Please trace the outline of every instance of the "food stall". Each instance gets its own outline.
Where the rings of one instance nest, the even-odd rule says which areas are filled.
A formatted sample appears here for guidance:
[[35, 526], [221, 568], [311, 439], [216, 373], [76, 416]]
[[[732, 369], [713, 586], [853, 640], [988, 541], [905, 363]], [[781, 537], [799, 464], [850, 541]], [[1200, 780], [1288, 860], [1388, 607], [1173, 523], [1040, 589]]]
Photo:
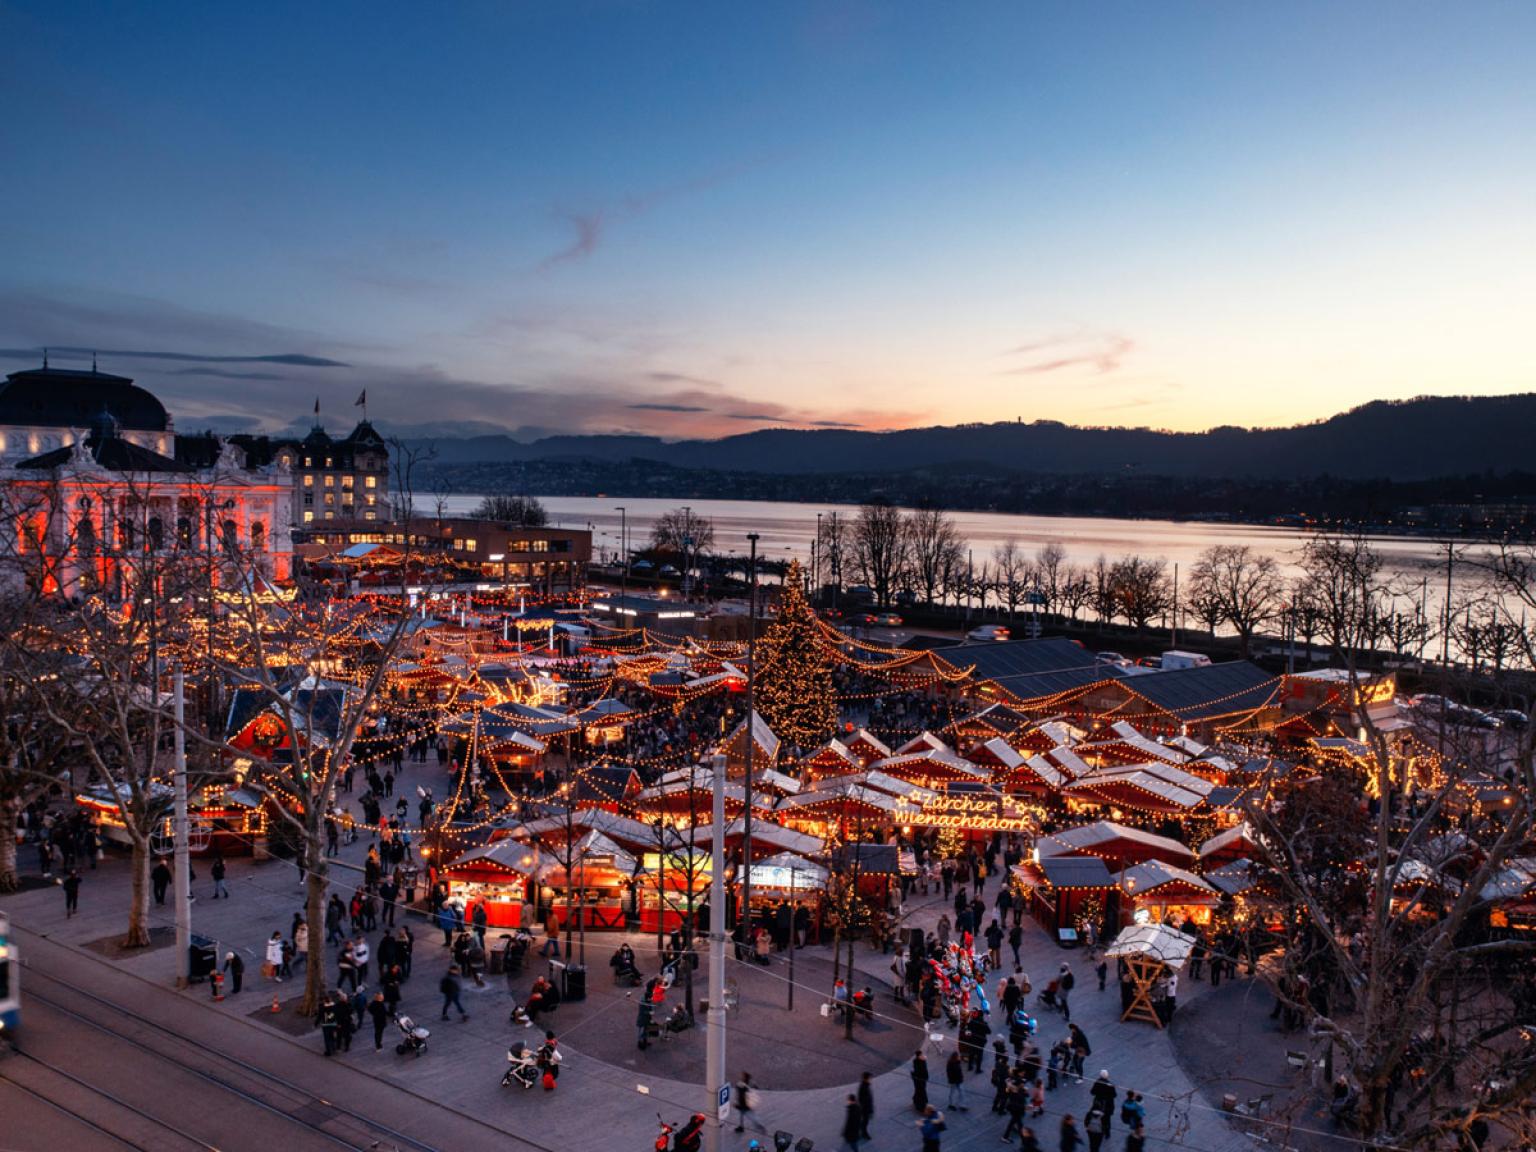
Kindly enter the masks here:
[[[792, 928], [795, 909], [806, 907], [808, 914], [808, 931], [821, 922], [823, 911], [822, 904], [830, 875], [826, 868], [791, 852], [782, 852], [753, 863], [749, 871], [754, 919], [769, 923], [768, 916], [778, 918], [780, 906], [787, 907], [790, 919], [787, 923]], [[776, 937], [782, 936], [786, 924], [777, 922], [772, 929]]]
[[1125, 869], [1113, 879], [1121, 896], [1122, 914], [1137, 924], [1178, 922], [1208, 925], [1213, 911], [1221, 902], [1222, 892], [1201, 877], [1158, 860], [1151, 860]]
[[552, 914], [561, 930], [570, 922], [573, 928], [582, 925], [591, 930], [626, 930], [626, 912], [632, 899], [634, 877], [638, 863], [635, 858], [601, 832], [593, 830], [572, 842], [568, 850], [563, 846], [548, 853], [537, 874], [539, 912], [544, 916]]
[[475, 907], [484, 904], [488, 926], [494, 928], [535, 928], [522, 923], [522, 907], [528, 895], [529, 881], [541, 864], [552, 864], [551, 858], [537, 849], [513, 839], [500, 839], [473, 849], [455, 859], [443, 869], [441, 875], [448, 885], [450, 899], [462, 903], [467, 922], [472, 918]]
[[690, 906], [696, 910], [708, 901], [713, 875], [713, 858], [709, 848], [681, 846], [665, 853], [647, 852], [641, 856], [641, 871], [636, 878], [639, 928], [646, 933], [669, 932], [679, 929]]
[[1166, 983], [1168, 975], [1183, 968], [1193, 951], [1195, 939], [1162, 924], [1145, 924], [1126, 928], [1105, 950], [1106, 957], [1119, 960], [1124, 966], [1129, 979], [1121, 1020], [1145, 1020], [1160, 1029], [1166, 1027]]
[[1103, 860], [1097, 857], [1046, 856], [1022, 862], [1012, 868], [1012, 879], [1027, 896], [1030, 914], [1065, 947], [1076, 944], [1079, 921], [1106, 915], [1116, 886]]

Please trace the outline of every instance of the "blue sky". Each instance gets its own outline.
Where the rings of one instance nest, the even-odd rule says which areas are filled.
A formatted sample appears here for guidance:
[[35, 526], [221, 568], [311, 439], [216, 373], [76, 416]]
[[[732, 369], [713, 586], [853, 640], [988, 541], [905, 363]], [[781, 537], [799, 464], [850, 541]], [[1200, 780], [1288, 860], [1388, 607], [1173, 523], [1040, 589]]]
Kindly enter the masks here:
[[1525, 4], [398, 4], [93, 4], [0, 2], [0, 252], [0, 368], [15, 370], [44, 345], [213, 357], [300, 355], [336, 362], [322, 367], [104, 354], [101, 362], [161, 391], [186, 427], [218, 418], [275, 426], [306, 417], [316, 394], [341, 423], [362, 386], [378, 419], [401, 424], [714, 435], [778, 424], [884, 426], [1019, 418], [1186, 428], [1307, 421], [1374, 398], [1530, 390], [1536, 355], [1526, 334], [1535, 287], [1536, 6]]

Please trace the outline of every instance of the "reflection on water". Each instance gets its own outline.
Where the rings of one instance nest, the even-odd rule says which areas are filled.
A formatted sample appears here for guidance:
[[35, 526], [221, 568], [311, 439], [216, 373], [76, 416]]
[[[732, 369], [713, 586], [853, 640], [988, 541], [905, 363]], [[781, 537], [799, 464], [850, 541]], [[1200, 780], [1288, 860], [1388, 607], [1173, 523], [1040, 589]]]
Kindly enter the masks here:
[[[961, 536], [969, 543], [977, 566], [990, 559], [994, 548], [1012, 538], [1028, 555], [1048, 541], [1060, 541], [1072, 563], [1089, 564], [1101, 553], [1112, 559], [1128, 554], [1161, 557], [1187, 572], [1202, 551], [1216, 544], [1244, 544], [1272, 556], [1292, 572], [1308, 534], [1293, 529], [1207, 523], [959, 512], [953, 514]], [[688, 503], [694, 514], [712, 522], [716, 553], [744, 555], [748, 549], [747, 533], [759, 533], [759, 554], [775, 560], [797, 557], [808, 562], [819, 515], [835, 510], [851, 523], [857, 507], [756, 501], [696, 500]], [[602, 555], [619, 550], [621, 519], [626, 518], [631, 548], [644, 548], [652, 525], [661, 514], [685, 504], [679, 500], [570, 497], [539, 497], [555, 524], [569, 527], [593, 526], [595, 551]], [[1444, 551], [1432, 539], [1384, 537], [1372, 541], [1392, 571], [1426, 577], [1444, 566]], [[479, 496], [448, 497], [447, 512], [465, 515], [481, 500]]]

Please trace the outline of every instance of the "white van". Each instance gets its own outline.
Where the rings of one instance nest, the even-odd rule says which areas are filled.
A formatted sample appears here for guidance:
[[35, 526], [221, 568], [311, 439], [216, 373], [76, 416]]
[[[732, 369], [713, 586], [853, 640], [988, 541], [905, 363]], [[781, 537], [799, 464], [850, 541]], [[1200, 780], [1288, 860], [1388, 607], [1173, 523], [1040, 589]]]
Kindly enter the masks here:
[[1164, 651], [1161, 660], [1161, 669], [1165, 671], [1208, 666], [1212, 663], [1209, 657], [1201, 654], [1177, 650]]

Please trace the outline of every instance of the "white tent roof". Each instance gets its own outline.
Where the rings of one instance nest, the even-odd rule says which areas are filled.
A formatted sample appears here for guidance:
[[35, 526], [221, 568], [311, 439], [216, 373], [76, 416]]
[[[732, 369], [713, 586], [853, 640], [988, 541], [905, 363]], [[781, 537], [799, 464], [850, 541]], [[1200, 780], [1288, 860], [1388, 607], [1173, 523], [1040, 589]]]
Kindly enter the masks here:
[[1192, 953], [1195, 943], [1193, 938], [1162, 924], [1146, 924], [1127, 928], [1106, 948], [1105, 955], [1110, 958], [1138, 956], [1159, 961], [1172, 969], [1182, 968]]

